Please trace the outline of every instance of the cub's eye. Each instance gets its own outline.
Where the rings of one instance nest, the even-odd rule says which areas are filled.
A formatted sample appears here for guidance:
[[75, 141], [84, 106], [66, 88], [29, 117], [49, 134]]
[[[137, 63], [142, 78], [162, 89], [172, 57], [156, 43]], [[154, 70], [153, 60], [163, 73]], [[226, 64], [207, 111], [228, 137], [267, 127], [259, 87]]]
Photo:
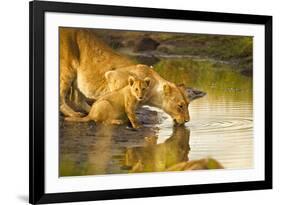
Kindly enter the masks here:
[[183, 109], [183, 105], [182, 106], [181, 104], [177, 106], [181, 109]]
[[143, 92], [145, 89], [146, 88], [142, 88]]
[[138, 88], [134, 89], [137, 91], [138, 91]]

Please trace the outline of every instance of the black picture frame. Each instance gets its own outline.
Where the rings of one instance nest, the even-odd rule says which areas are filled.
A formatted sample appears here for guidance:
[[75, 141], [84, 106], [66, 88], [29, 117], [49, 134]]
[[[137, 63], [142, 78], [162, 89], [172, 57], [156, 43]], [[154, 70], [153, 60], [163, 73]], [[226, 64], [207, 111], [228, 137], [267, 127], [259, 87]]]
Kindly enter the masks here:
[[[259, 15], [237, 14], [208, 12], [161, 9], [114, 6], [70, 3], [38, 1], [34, 1], [29, 3], [30, 20], [29, 21], [30, 29], [29, 33], [30, 51], [30, 86], [29, 84], [30, 97], [29, 118], [30, 126], [29, 130], [30, 134], [29, 153], [30, 151], [29, 178], [29, 203], [34, 204], [99, 200], [130, 198], [176, 195], [207, 193], [251, 190], [272, 189], [272, 17]], [[45, 122], [45, 82], [44, 65], [45, 61], [44, 56], [44, 39], [45, 25], [44, 21], [46, 12], [54, 12], [88, 14], [119, 16], [142, 17], [169, 19], [196, 20], [200, 21], [257, 24], [265, 26], [265, 128], [265, 171], [265, 180], [261, 181], [253, 181], [229, 183], [206, 184], [161, 187], [98, 191], [92, 191], [64, 193], [45, 193], [45, 163], [44, 158], [45, 148], [44, 144]]]

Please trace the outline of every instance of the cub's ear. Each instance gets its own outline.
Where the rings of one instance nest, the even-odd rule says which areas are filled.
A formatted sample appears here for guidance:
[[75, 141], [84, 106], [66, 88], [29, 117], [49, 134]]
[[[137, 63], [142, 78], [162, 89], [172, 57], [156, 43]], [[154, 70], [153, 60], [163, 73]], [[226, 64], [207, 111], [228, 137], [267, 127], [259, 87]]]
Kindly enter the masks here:
[[128, 82], [131, 87], [134, 83], [135, 81], [135, 78], [132, 76], [131, 76], [128, 78]]
[[164, 95], [166, 95], [170, 94], [171, 90], [171, 89], [170, 85], [166, 84], [163, 86]]
[[147, 86], [149, 87], [151, 82], [151, 79], [148, 77], [147, 76], [144, 80]]

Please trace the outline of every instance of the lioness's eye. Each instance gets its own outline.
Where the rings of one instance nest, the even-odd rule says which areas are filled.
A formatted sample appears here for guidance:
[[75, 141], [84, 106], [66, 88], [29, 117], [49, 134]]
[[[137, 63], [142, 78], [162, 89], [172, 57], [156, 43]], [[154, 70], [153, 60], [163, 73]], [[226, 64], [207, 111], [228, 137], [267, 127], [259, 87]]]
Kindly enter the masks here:
[[142, 88], [143, 92], [145, 89], [146, 88]]
[[138, 91], [138, 88], [134, 89], [137, 91]]
[[181, 109], [183, 109], [183, 105], [182, 106], [181, 104], [177, 106]]

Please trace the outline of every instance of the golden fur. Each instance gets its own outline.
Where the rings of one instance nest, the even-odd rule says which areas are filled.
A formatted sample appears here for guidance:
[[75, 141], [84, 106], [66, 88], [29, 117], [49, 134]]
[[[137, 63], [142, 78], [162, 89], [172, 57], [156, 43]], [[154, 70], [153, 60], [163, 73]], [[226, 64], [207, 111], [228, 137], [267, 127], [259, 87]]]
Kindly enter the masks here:
[[156, 73], [153, 68], [140, 64], [130, 66], [120, 69], [112, 71], [105, 72], [108, 86], [111, 91], [119, 89], [127, 84], [126, 80], [128, 76], [133, 75], [142, 78], [149, 76], [151, 80], [151, 89], [148, 91], [147, 98], [141, 103], [161, 108], [167, 113], [174, 119], [176, 123], [180, 124], [184, 123], [190, 119], [189, 115], [188, 106], [190, 102], [186, 93], [183, 87], [181, 86], [178, 87], [174, 84], [165, 80]]
[[223, 169], [223, 167], [217, 160], [210, 158], [205, 158], [197, 160], [191, 160], [190, 162], [188, 157], [190, 149], [189, 141], [190, 137], [190, 130], [182, 126], [175, 126], [173, 129], [173, 135], [164, 142], [157, 145], [158, 136], [151, 136], [145, 137], [145, 142], [144, 146], [127, 148], [125, 155], [124, 165], [132, 172], [173, 171], [195, 170], [210, 169]]
[[[106, 76], [106, 72], [111, 71], [116, 73], [121, 72], [120, 76], [122, 75], [127, 76], [129, 75], [136, 76], [141, 79], [148, 77], [151, 79], [151, 87], [146, 98], [143, 102], [143, 104], [154, 106], [162, 109], [170, 115], [177, 123], [182, 124], [189, 120], [188, 106], [189, 100], [175, 84], [164, 79], [156, 72], [148, 66], [135, 64], [133, 61], [115, 52], [95, 36], [94, 32], [89, 29], [60, 28], [60, 111], [66, 116], [82, 116], [79, 112], [74, 111], [68, 104], [66, 100], [71, 88], [80, 90], [79, 95], [83, 94], [85, 97], [96, 100], [101, 96], [111, 91], [111, 89], [107, 82]], [[128, 84], [127, 79], [129, 78], [118, 77], [119, 73], [115, 79], [118, 88], [126, 86]], [[84, 98], [78, 96], [79, 104], [82, 109], [88, 112], [90, 108], [85, 101]], [[78, 86], [73, 87], [74, 84]], [[114, 85], [112, 89], [115, 90]]]
[[182, 126], [175, 126], [173, 129], [173, 133], [171, 137], [166, 140], [163, 143], [157, 144], [157, 136], [151, 136], [145, 137], [145, 146], [133, 147], [127, 148], [125, 155], [125, 166], [129, 168], [131, 172], [142, 172], [161, 171], [165, 171], [167, 168], [184, 161], [188, 161], [188, 154], [190, 149], [189, 144], [190, 130]]
[[150, 80], [148, 77], [144, 80], [140, 80], [130, 76], [128, 79], [129, 84], [123, 88], [111, 92], [101, 97], [93, 104], [91, 109], [89, 113], [86, 117], [81, 118], [77, 117], [66, 117], [65, 119], [69, 121], [83, 122], [92, 121], [99, 122], [107, 124], [122, 124], [127, 121], [128, 118], [131, 123], [133, 128], [139, 128], [140, 126], [136, 118], [135, 111], [140, 101], [144, 100], [149, 89]]

